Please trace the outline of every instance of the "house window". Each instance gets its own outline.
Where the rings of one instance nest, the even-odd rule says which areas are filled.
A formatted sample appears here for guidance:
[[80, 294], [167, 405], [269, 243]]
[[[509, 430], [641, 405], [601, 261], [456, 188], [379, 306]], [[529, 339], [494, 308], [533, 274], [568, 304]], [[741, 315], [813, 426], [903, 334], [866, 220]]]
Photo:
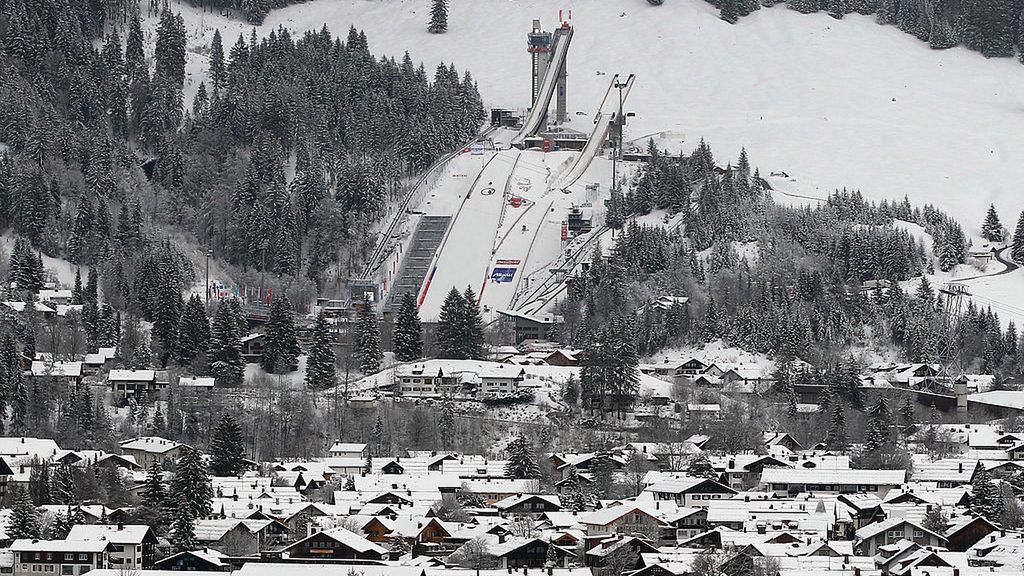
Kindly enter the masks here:
[[915, 529], [913, 532], [913, 538], [917, 539], [925, 537], [924, 536], [924, 532], [921, 530]]
[[61, 572], [62, 576], [73, 576], [74, 572], [74, 565], [61, 565]]
[[67, 561], [73, 561], [74, 559], [74, 554], [72, 553], [65, 553], [64, 556], [64, 560]]
[[88, 554], [84, 553], [80, 553], [78, 556], [79, 561], [87, 561], [89, 558]]

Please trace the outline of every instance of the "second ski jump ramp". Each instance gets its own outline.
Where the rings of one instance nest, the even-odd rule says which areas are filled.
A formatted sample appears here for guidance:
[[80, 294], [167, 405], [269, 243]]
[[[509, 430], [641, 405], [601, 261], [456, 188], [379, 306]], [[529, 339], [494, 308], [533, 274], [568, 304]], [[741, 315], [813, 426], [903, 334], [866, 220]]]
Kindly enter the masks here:
[[[599, 152], [607, 139], [611, 124], [615, 120], [615, 116], [618, 112], [617, 103], [608, 104], [609, 96], [617, 83], [620, 76], [616, 75], [613, 79], [598, 112], [593, 130], [585, 146], [573, 164], [556, 183], [554, 188], [564, 191], [579, 180], [584, 174], [594, 158]], [[634, 77], [631, 73], [622, 92], [622, 100], [625, 101], [633, 85]]]

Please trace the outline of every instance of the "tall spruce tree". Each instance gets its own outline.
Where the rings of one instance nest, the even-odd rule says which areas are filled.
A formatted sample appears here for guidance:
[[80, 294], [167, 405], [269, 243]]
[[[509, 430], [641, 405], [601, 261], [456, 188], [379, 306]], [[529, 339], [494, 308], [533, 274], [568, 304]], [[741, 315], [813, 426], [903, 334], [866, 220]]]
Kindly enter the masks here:
[[[1019, 216], [1014, 235], [1011, 250], [1011, 256], [1017, 263], [1024, 263], [1024, 210]], [[1024, 50], [1022, 50], [1022, 54], [1024, 54]]]
[[188, 302], [181, 317], [178, 341], [177, 355], [179, 364], [186, 365], [198, 358], [205, 358], [209, 352], [210, 342], [210, 324], [205, 311], [205, 307], [198, 295], [193, 295]]
[[380, 369], [382, 361], [382, 355], [380, 335], [376, 315], [370, 302], [364, 301], [360, 310], [357, 331], [356, 352], [360, 361], [360, 370], [365, 375], [377, 373]]
[[394, 322], [393, 333], [393, 345], [395, 356], [398, 360], [405, 362], [415, 360], [421, 357], [423, 352], [422, 327], [418, 312], [414, 295], [408, 292], [403, 294], [401, 303]]
[[287, 297], [274, 299], [271, 305], [264, 338], [264, 346], [260, 361], [261, 368], [270, 373], [284, 373], [296, 370], [300, 350], [296, 337], [296, 331], [293, 315]]
[[479, 305], [476, 297], [471, 287], [467, 286], [464, 294], [463, 317], [463, 332], [464, 336], [462, 357], [469, 359], [481, 359], [485, 358], [483, 325]]
[[520, 434], [511, 441], [506, 449], [508, 460], [505, 469], [505, 474], [510, 478], [519, 479], [540, 478], [540, 470], [536, 460], [533, 445], [524, 435]]
[[244, 372], [244, 363], [238, 326], [231, 304], [227, 302], [221, 302], [215, 314], [211, 330], [210, 343], [207, 358], [208, 370], [216, 379], [218, 384], [229, 386], [235, 386], [242, 383]]
[[993, 204], [989, 206], [982, 228], [982, 234], [983, 238], [991, 242], [1002, 242], [1003, 238], [1003, 228]]
[[832, 403], [832, 415], [829, 429], [828, 429], [825, 442], [830, 450], [845, 451], [849, 446], [847, 426], [845, 415], [845, 410], [844, 401], [840, 398], [835, 398]]
[[430, 14], [430, 20], [428, 28], [429, 33], [438, 34], [446, 32], [448, 28], [448, 4], [447, 0], [431, 0], [432, 4]]
[[192, 509], [186, 499], [183, 498], [178, 501], [173, 513], [171, 527], [171, 541], [176, 551], [181, 552], [197, 549], [197, 543], [195, 533], [195, 517]]
[[148, 469], [143, 487], [142, 498], [144, 505], [156, 510], [162, 509], [166, 505], [167, 492], [163, 476], [164, 475], [163, 468], [159, 460], [155, 460]]
[[306, 367], [305, 384], [307, 388], [318, 390], [330, 388], [337, 385], [336, 357], [333, 348], [333, 342], [325, 316], [321, 313], [317, 316], [313, 331], [313, 341], [309, 351]]
[[214, 495], [208, 470], [201, 453], [196, 449], [189, 447], [185, 447], [177, 463], [175, 473], [171, 481], [169, 495], [170, 502], [179, 508], [186, 507], [193, 519], [209, 517], [212, 513], [212, 499]]
[[438, 354], [439, 358], [456, 359], [464, 359], [464, 338], [463, 319], [465, 315], [465, 300], [463, 295], [453, 286], [447, 295], [440, 311], [437, 327], [437, 338]]
[[9, 539], [39, 539], [42, 535], [42, 527], [39, 513], [28, 492], [15, 486], [13, 490], [13, 498], [14, 504], [8, 522], [6, 532]]
[[245, 470], [244, 455], [244, 443], [242, 431], [236, 420], [228, 414], [224, 414], [214, 429], [213, 436], [210, 446], [210, 466], [213, 474], [219, 476], [235, 476], [240, 474]]

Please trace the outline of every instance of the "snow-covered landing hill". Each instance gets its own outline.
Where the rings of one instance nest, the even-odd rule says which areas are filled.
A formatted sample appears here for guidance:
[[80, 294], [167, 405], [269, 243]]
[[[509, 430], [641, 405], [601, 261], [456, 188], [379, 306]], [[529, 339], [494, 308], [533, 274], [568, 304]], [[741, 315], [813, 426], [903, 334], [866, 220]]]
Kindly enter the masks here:
[[[824, 14], [801, 15], [782, 5], [760, 11], [732, 26], [718, 19], [716, 10], [701, 0], [670, 0], [658, 8], [638, 0], [450, 0], [450, 32], [439, 36], [426, 33], [427, 0], [316, 0], [273, 11], [256, 33], [264, 35], [281, 24], [294, 30], [320, 29], [324, 24], [343, 36], [351, 24], [366, 31], [372, 52], [399, 56], [407, 50], [430, 67], [443, 60], [471, 70], [488, 105], [526, 107], [529, 103], [529, 61], [524, 39], [533, 18], [541, 18], [547, 30], [557, 25], [557, 9], [572, 10], [576, 31], [569, 57], [569, 110], [592, 112], [604, 91], [612, 72], [632, 72], [639, 76], [627, 108], [638, 113], [628, 131], [631, 138], [667, 131], [688, 149], [705, 136], [722, 159], [732, 159], [743, 145], [763, 171], [786, 171], [812, 196], [842, 186], [859, 188], [870, 198], [909, 196], [915, 204], [933, 203], [962, 219], [968, 231], [979, 226], [988, 203], [995, 202], [1006, 220], [1014, 220], [1024, 206], [1019, 184], [1024, 168], [1024, 67], [1011, 59], [989, 60], [964, 49], [937, 51], [892, 27], [879, 26], [869, 17], [851, 15], [839, 22]], [[183, 2], [171, 6], [184, 14], [188, 24], [192, 91], [205, 71], [203, 52], [216, 26], [223, 31], [226, 51], [242, 31], [248, 39], [251, 26], [198, 10]]]

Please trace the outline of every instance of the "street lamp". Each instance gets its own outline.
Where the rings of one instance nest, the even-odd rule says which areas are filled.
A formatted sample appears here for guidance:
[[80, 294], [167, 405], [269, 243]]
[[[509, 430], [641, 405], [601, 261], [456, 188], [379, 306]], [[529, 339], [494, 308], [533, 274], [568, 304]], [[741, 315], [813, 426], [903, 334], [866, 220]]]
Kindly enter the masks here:
[[209, 303], [210, 288], [209, 269], [210, 259], [213, 255], [213, 249], [211, 248], [206, 251], [205, 281], [205, 285], [206, 295], [204, 301], [208, 306]]

